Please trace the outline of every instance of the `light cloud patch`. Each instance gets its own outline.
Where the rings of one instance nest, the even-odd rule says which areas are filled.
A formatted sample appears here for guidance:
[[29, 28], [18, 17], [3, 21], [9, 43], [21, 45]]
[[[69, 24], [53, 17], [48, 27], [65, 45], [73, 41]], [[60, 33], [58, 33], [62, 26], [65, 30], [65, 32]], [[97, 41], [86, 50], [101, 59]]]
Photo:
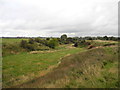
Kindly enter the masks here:
[[95, 36], [106, 35], [110, 35], [117, 36], [118, 34], [118, 28], [117, 30], [118, 24], [118, 0], [1, 0], [0, 3], [0, 30], [2, 31], [1, 36], [53, 36], [60, 36], [60, 35], [65, 33], [70, 36], [84, 36], [91, 35]]

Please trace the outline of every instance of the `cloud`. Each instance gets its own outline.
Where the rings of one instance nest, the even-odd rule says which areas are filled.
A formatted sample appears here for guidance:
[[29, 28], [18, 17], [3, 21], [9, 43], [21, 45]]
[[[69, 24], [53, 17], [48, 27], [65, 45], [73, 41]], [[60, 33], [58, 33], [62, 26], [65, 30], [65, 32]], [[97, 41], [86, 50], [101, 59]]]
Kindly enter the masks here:
[[68, 34], [70, 36], [81, 36], [92, 35], [96, 36], [101, 35], [112, 35], [117, 36], [118, 32], [118, 28], [117, 30], [118, 24], [118, 18], [117, 16], [118, 12], [117, 7], [118, 1], [116, 0], [1, 0], [0, 3], [0, 30], [2, 30], [2, 32], [1, 36], [59, 36], [64, 33]]

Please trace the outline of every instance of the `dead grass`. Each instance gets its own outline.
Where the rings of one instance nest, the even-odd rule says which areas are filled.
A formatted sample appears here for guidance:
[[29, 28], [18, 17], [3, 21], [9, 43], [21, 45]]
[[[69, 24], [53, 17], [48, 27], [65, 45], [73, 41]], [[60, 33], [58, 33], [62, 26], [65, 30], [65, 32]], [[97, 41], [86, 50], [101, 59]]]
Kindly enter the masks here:
[[[56, 50], [58, 49], [54, 50], [50, 49], [52, 50], [42, 51], [32, 51], [28, 53], [32, 54], [45, 53], [51, 53], [59, 51], [62, 51], [62, 49], [60, 49]], [[77, 48], [72, 45], [74, 44], [69, 44], [67, 45], [61, 45], [58, 47], [65, 47], [65, 49], [70, 49]]]
[[32, 51], [28, 53], [33, 54], [44, 53], [51, 53], [56, 52], [61, 50], [49, 50], [47, 51]]
[[118, 43], [116, 41], [112, 41], [106, 40], [93, 40], [96, 42], [105, 42], [114, 43]]

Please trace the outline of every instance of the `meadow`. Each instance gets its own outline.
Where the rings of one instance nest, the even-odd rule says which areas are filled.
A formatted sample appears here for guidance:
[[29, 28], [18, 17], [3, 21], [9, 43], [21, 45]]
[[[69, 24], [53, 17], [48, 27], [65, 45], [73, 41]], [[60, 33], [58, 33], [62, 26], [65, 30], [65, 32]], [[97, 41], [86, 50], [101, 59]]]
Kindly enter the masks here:
[[[3, 57], [3, 63], [2, 67], [3, 71], [3, 86], [4, 88], [17, 87], [23, 87], [27, 88], [31, 87], [35, 87], [42, 88], [40, 87], [52, 88], [52, 87], [56, 88], [60, 87], [61, 88], [78, 88], [76, 87], [83, 88], [95, 88], [99, 87], [101, 88], [118, 87], [118, 60], [117, 56], [118, 54], [117, 41], [112, 41], [88, 40], [88, 42], [90, 42], [95, 46], [93, 49], [89, 49], [85, 47], [74, 47], [73, 44], [58, 45], [55, 49], [50, 49], [46, 51], [27, 51], [23, 50], [19, 53], [7, 54]], [[14, 45], [18, 45], [22, 39], [3, 39], [2, 42], [3, 44]], [[113, 45], [109, 46], [103, 46], [107, 44], [112, 44]], [[18, 48], [21, 50], [21, 48], [17, 47]], [[5, 51], [8, 52], [8, 50]], [[24, 39], [27, 40], [29, 39]]]
[[21, 38], [2, 38], [2, 44], [6, 43], [9, 44], [19, 43], [21, 40], [29, 40], [27, 39], [23, 38], [25, 39]]

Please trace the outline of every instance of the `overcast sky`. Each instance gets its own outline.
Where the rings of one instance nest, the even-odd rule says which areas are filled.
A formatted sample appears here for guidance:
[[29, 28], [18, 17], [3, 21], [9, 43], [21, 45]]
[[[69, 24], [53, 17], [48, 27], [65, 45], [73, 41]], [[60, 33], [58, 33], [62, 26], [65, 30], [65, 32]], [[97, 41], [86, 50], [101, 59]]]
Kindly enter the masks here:
[[69, 36], [101, 36], [108, 35], [117, 36], [118, 34], [118, 1], [120, 0], [0, 0], [0, 30], [2, 30], [1, 36], [61, 36], [61, 34], [66, 34]]

